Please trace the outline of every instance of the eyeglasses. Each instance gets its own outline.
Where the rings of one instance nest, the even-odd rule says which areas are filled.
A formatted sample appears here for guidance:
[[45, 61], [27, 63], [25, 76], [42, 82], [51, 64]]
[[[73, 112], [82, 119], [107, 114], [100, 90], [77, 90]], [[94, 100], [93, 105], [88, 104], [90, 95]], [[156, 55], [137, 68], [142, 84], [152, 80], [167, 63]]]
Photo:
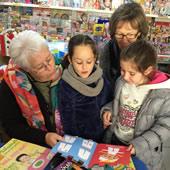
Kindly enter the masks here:
[[33, 70], [37, 73], [41, 73], [49, 69], [50, 66], [51, 68], [51, 64], [53, 60], [53, 57], [51, 56], [45, 61], [43, 62], [45, 63], [43, 63], [38, 67]]
[[125, 37], [128, 39], [134, 39], [138, 36], [138, 32], [135, 34], [130, 34], [132, 33], [125, 34], [115, 33], [115, 38], [119, 39], [123, 39]]

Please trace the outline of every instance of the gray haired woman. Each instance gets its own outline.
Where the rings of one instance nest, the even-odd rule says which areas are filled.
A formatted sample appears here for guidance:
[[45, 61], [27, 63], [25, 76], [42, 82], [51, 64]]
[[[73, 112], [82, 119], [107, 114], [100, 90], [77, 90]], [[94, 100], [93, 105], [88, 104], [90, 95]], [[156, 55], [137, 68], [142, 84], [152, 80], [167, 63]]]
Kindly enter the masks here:
[[4, 72], [4, 76], [0, 86], [0, 118], [2, 126], [9, 137], [13, 138], [12, 137], [27, 141], [41, 145], [46, 146], [54, 146], [58, 140], [62, 140], [62, 127], [60, 123], [60, 115], [58, 111], [58, 98], [57, 100], [58, 83], [60, 79], [62, 71], [61, 67], [55, 65], [55, 61], [52, 55], [49, 50], [46, 40], [42, 37], [36, 32], [27, 30], [20, 33], [13, 39], [10, 45], [10, 56], [11, 58]]

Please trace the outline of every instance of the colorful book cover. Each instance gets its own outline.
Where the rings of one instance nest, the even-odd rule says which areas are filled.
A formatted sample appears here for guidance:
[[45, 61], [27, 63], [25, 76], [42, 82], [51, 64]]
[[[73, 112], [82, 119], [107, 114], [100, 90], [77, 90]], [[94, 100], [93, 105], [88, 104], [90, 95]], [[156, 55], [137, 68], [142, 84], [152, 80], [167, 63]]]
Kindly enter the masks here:
[[94, 4], [93, 0], [82, 0], [82, 4], [81, 2], [83, 8], [88, 9], [93, 9], [93, 4]]
[[91, 167], [95, 166], [93, 165], [105, 166], [103, 165], [107, 164], [111, 166], [114, 166], [122, 164], [123, 165], [128, 165], [130, 162], [130, 153], [131, 152], [127, 151], [127, 147], [123, 146], [110, 145], [106, 144], [98, 144], [96, 148], [92, 158], [88, 166]]
[[89, 27], [89, 16], [87, 12], [81, 11], [73, 11], [72, 15], [72, 19], [71, 21], [72, 25], [71, 29], [73, 33], [87, 33], [89, 30], [88, 31]]
[[108, 165], [112, 167], [119, 167], [121, 166], [128, 167], [132, 168], [131, 170], [135, 170], [133, 168], [133, 161], [132, 163], [130, 153], [131, 152], [127, 151], [127, 147], [123, 146], [112, 145], [104, 144], [98, 144], [95, 142], [91, 140], [84, 139], [80, 137], [76, 137], [68, 135], [64, 135], [64, 141], [61, 141], [56, 144], [52, 149], [50, 153], [51, 154], [55, 155], [57, 153], [61, 153], [62, 156], [66, 158], [68, 157], [72, 157], [72, 160], [76, 162], [80, 162], [83, 167], [88, 168], [92, 168], [96, 166], [101, 167]]
[[[132, 159], [130, 159], [130, 163], [127, 165], [120, 164], [115, 166], [105, 165], [103, 170], [135, 170], [135, 167], [133, 163]], [[96, 169], [92, 168], [91, 170], [98, 170], [100, 169]]]
[[72, 165], [72, 161], [68, 159], [70, 158], [65, 158], [67, 159], [65, 160], [54, 169], [55, 170], [62, 170], [70, 168]]
[[108, 10], [108, 11], [112, 10], [112, 0], [101, 0], [101, 10]]
[[112, 0], [112, 10], [116, 10], [118, 7], [124, 3], [123, 0], [118, 0], [120, 1], [114, 0]]
[[170, 23], [168, 22], [160, 21], [154, 20], [156, 21], [151, 22], [150, 27], [150, 31], [148, 37], [149, 39], [153, 44], [156, 48], [159, 55], [168, 56], [170, 55], [170, 41], [169, 37], [170, 27]]
[[50, 149], [34, 144], [16, 139], [12, 138], [14, 139], [12, 139], [2, 147], [0, 149], [0, 169], [11, 170], [42, 170], [47, 164], [50, 160], [52, 158], [48, 158], [47, 156], [49, 153]]
[[165, 16], [170, 16], [170, 1], [168, 0], [155, 0], [153, 6], [153, 13], [158, 15]]
[[97, 144], [97, 143], [91, 140], [87, 140], [79, 137], [69, 136], [70, 135], [65, 135], [64, 137], [64, 141], [59, 142], [52, 148], [51, 153], [56, 154], [54, 153], [58, 153], [56, 152], [62, 153], [62, 156], [66, 157], [70, 156], [73, 157], [74, 161], [78, 162], [81, 161], [83, 162], [83, 166], [86, 167], [88, 167], [88, 165], [91, 159]]
[[138, 3], [142, 6], [145, 13], [146, 14], [151, 14], [153, 9], [153, 4], [154, 2], [150, 0], [133, 0]]

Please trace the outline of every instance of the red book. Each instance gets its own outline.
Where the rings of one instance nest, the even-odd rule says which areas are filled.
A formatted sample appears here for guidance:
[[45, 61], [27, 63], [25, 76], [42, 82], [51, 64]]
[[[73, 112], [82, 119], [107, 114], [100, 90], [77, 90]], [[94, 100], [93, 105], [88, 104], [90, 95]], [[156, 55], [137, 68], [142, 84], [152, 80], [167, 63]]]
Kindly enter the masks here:
[[128, 165], [130, 162], [130, 157], [131, 155], [129, 151], [127, 151], [127, 147], [123, 146], [114, 145], [104, 144], [99, 144], [97, 145], [91, 160], [89, 164], [89, 168], [93, 167], [95, 165], [103, 166], [107, 164], [108, 165], [112, 166], [123, 165]]

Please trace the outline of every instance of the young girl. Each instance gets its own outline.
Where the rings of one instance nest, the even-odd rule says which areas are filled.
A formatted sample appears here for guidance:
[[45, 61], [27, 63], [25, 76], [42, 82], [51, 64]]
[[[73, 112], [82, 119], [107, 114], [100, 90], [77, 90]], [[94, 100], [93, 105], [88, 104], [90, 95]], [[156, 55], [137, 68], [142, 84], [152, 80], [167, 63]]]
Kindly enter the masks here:
[[167, 140], [170, 135], [170, 80], [168, 75], [157, 70], [156, 69], [156, 65], [157, 55], [155, 50], [153, 46], [149, 43], [144, 40], [140, 40], [135, 42], [128, 47], [122, 51], [120, 60], [121, 70], [121, 77], [117, 80], [116, 85], [115, 94], [113, 102], [109, 103], [102, 108], [102, 115], [105, 128], [108, 127], [105, 138], [105, 142], [114, 144], [123, 145], [129, 145], [128, 149], [140, 159], [143, 160], [149, 169], [150, 170], [163, 170], [162, 159], [162, 144]]
[[68, 47], [68, 59], [70, 63], [68, 67], [64, 71], [60, 84], [59, 95], [59, 108], [61, 115], [61, 120], [63, 127], [64, 133], [76, 136], [79, 136], [88, 139], [92, 139], [98, 142], [100, 142], [103, 136], [104, 129], [100, 117], [100, 108], [110, 101], [111, 101], [112, 96], [111, 92], [111, 88], [109, 84], [103, 76], [102, 70], [96, 65], [97, 53], [96, 47], [94, 42], [89, 36], [80, 34], [71, 38]]

